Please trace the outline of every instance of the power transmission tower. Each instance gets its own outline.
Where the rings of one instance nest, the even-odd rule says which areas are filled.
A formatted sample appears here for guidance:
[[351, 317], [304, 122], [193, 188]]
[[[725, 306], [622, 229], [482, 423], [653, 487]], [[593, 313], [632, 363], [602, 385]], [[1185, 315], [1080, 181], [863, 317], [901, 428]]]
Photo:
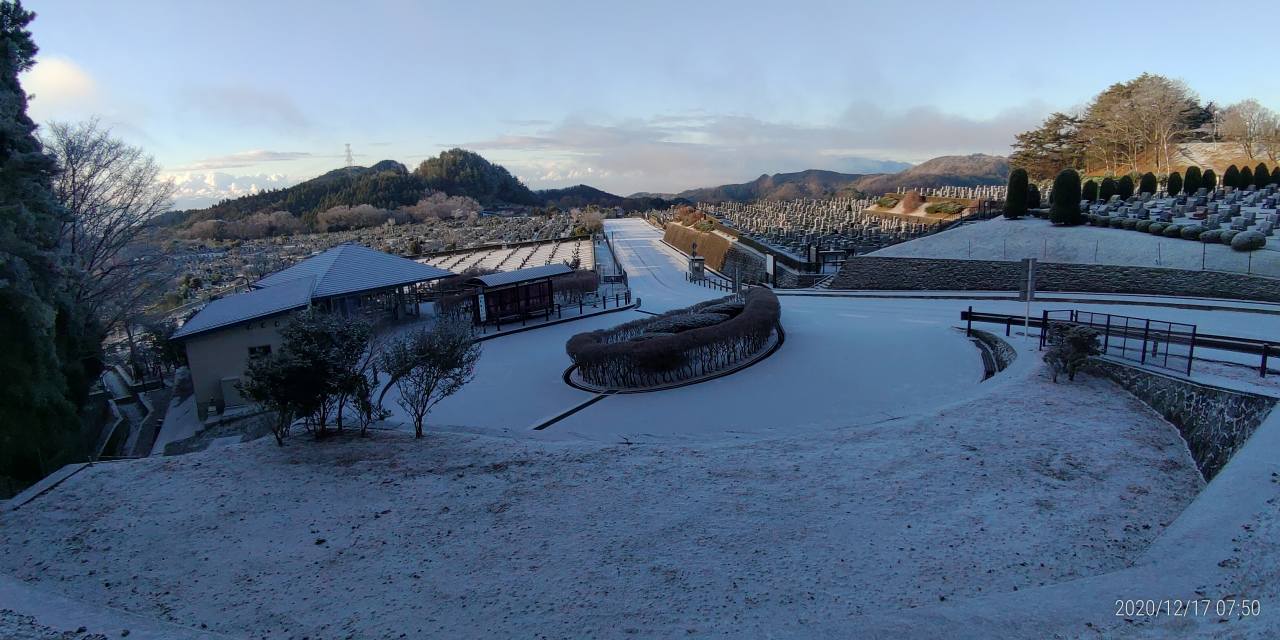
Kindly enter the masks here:
[[345, 163], [348, 168], [353, 167], [353, 155], [351, 150], [351, 146], [348, 142], [345, 145]]

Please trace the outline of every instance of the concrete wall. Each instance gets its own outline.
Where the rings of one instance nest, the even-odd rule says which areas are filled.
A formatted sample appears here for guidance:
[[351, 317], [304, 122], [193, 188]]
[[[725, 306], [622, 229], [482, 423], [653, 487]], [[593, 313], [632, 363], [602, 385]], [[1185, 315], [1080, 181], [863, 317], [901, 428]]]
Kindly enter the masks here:
[[[1040, 263], [1037, 268], [1037, 289], [1042, 291], [1155, 294], [1280, 302], [1280, 280], [1234, 273], [1110, 265], [1058, 263]], [[1020, 262], [877, 257], [864, 256], [849, 259], [831, 285], [832, 289], [895, 290], [970, 290], [1017, 291], [1024, 276]]]
[[289, 319], [288, 314], [236, 325], [191, 337], [184, 342], [200, 419], [204, 419], [211, 401], [217, 402], [219, 409], [244, 403], [234, 389], [234, 382], [242, 377], [249, 361], [249, 348], [270, 344], [273, 353], [277, 353], [281, 345], [279, 330]]
[[1157, 372], [1108, 359], [1098, 358], [1091, 364], [1092, 370], [1110, 378], [1160, 414], [1177, 427], [1187, 442], [1194, 460], [1206, 480], [1211, 480], [1243, 445], [1277, 404], [1276, 398], [1194, 382], [1186, 378]]

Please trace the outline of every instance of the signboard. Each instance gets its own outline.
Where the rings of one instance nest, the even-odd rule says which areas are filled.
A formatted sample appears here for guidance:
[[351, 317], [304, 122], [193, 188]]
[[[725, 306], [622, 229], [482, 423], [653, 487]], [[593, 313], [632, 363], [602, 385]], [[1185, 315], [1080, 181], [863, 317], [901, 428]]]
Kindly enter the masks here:
[[705, 278], [705, 258], [701, 257], [689, 257], [689, 275], [691, 280], [698, 281]]
[[487, 308], [483, 291], [480, 291], [477, 296], [478, 313], [479, 321], [482, 325], [487, 322]]

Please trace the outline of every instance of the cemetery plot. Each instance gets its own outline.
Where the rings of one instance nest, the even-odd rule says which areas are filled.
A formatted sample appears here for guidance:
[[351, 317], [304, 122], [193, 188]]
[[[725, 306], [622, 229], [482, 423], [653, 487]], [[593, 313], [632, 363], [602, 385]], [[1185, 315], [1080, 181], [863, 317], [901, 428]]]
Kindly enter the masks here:
[[458, 273], [471, 269], [505, 272], [530, 267], [561, 263], [572, 263], [576, 260], [581, 269], [592, 270], [595, 264], [593, 244], [589, 238], [564, 238], [559, 239], [510, 245], [487, 246], [464, 250], [440, 253], [420, 258], [420, 262]]

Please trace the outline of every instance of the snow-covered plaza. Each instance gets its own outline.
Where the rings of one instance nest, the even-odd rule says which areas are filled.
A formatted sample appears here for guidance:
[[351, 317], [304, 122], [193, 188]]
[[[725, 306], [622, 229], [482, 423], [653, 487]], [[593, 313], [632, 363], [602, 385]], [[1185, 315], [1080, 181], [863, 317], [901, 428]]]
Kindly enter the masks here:
[[[431, 412], [427, 439], [415, 441], [402, 415], [368, 438], [296, 439], [280, 449], [269, 438], [190, 455], [93, 465], [19, 510], [6, 513], [0, 531], [0, 601], [36, 602], [46, 592], [77, 604], [20, 607], [54, 626], [81, 606], [138, 637], [441, 638], [493, 637], [1162, 637], [1179, 632], [1267, 637], [1277, 620], [1129, 620], [1113, 615], [1112, 598], [1244, 593], [1274, 606], [1280, 578], [1256, 568], [1277, 551], [1274, 479], [1227, 508], [1224, 501], [1276, 465], [1256, 452], [1280, 437], [1275, 416], [1208, 489], [1176, 428], [1120, 387], [1093, 375], [1051, 384], [1032, 337], [1009, 336], [1019, 355], [1008, 368], [985, 381], [980, 351], [964, 334], [960, 310], [1023, 313], [1023, 303], [980, 294], [782, 295], [786, 341], [775, 354], [733, 375], [669, 391], [607, 396], [537, 432], [530, 428], [594, 399], [563, 382], [568, 336], [724, 295], [684, 280], [684, 259], [641, 219], [606, 221], [640, 307], [486, 340], [475, 381]], [[1260, 337], [1280, 334], [1275, 308], [1238, 302], [1234, 313], [1196, 301], [1061, 295], [1030, 307], [1092, 309], [1196, 323], [1205, 331]], [[1223, 380], [1246, 379], [1225, 352], [1210, 375]]]

